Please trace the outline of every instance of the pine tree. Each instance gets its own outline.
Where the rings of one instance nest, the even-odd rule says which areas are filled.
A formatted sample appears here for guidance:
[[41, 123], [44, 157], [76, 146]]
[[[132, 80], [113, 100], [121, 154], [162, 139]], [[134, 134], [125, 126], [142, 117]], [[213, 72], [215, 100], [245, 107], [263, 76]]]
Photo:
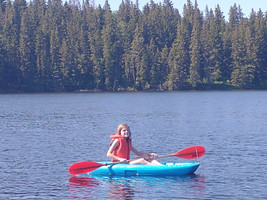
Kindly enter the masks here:
[[90, 60], [92, 62], [93, 68], [94, 88], [96, 90], [105, 90], [105, 80], [104, 73], [103, 52], [103, 43], [102, 39], [101, 34], [103, 27], [104, 22], [103, 15], [103, 10], [99, 5], [99, 7], [95, 9], [92, 7], [90, 7], [90, 10], [88, 14], [86, 23], [89, 25], [88, 30], [88, 39], [89, 39], [91, 55]]
[[164, 41], [160, 42], [163, 44], [160, 46], [159, 45], [160, 50], [165, 47], [166, 44], [168, 49], [169, 48], [170, 48], [174, 41], [175, 41], [177, 33], [177, 25], [179, 20], [180, 22], [181, 18], [181, 17], [177, 9], [174, 9], [173, 6], [172, 2], [169, 0], [164, 0], [162, 9], [161, 10], [161, 16], [162, 32], [161, 39]]
[[51, 65], [50, 44], [50, 38], [49, 21], [46, 6], [44, 1], [38, 1], [37, 9], [39, 14], [36, 25], [36, 66], [37, 70], [36, 74], [37, 84], [38, 91], [45, 92], [49, 91], [53, 91], [52, 79], [52, 73], [53, 73]]
[[224, 59], [222, 35], [224, 28], [224, 22], [221, 10], [220, 9], [218, 5], [215, 10], [215, 16], [212, 10], [208, 13], [208, 10], [205, 22], [203, 23], [202, 34], [201, 33], [202, 38], [201, 42], [203, 47], [203, 59], [204, 57], [203, 65], [204, 73], [203, 78], [209, 82], [207, 83], [209, 83], [213, 84], [214, 82], [223, 80], [221, 70], [224, 66], [224, 62], [223, 64]]
[[81, 51], [81, 47], [80, 42], [82, 36], [81, 29], [81, 18], [80, 5], [75, 0], [68, 5], [65, 5], [62, 11], [63, 16], [60, 27], [62, 32], [60, 36], [61, 38], [59, 53], [60, 65], [60, 73], [62, 77], [62, 82], [66, 90], [71, 91], [80, 89], [80, 70], [79, 56]]
[[77, 80], [79, 84], [79, 89], [84, 90], [90, 90], [94, 89], [93, 86], [94, 82], [93, 75], [93, 65], [90, 59], [91, 55], [90, 44], [88, 36], [89, 26], [86, 22], [87, 18], [88, 12], [90, 12], [90, 6], [88, 0], [84, 3], [81, 13], [81, 18], [79, 36], [79, 51], [77, 57], [77, 66], [79, 73], [79, 77], [78, 75]]
[[107, 1], [106, 2], [104, 9], [104, 19], [105, 21], [102, 33], [103, 45], [103, 56], [105, 67], [104, 71], [105, 75], [105, 85], [107, 90], [117, 90], [118, 86], [118, 81], [120, 81], [121, 74], [121, 70], [120, 65], [121, 67], [120, 59], [121, 61], [121, 55], [119, 50], [120, 48], [117, 35], [117, 30], [116, 23], [112, 15], [110, 7]]
[[245, 38], [244, 33], [245, 35], [245, 29], [246, 25], [244, 21], [243, 23], [241, 23], [239, 27], [235, 29], [235, 30], [232, 35], [232, 52], [233, 64], [232, 62], [233, 67], [233, 71], [231, 75], [231, 82], [234, 86], [238, 87], [242, 87], [242, 75], [244, 75], [245, 74], [241, 74], [242, 70], [242, 67], [246, 66], [246, 61], [245, 63], [246, 57], [246, 49]]
[[186, 20], [182, 19], [180, 25], [179, 23], [177, 34], [177, 38], [173, 44], [173, 45], [170, 51], [168, 61], [168, 66], [170, 67], [168, 77], [166, 82], [165, 85], [168, 89], [169, 90], [184, 89], [187, 85], [187, 81], [189, 73], [190, 59], [186, 38], [188, 37], [188, 30], [186, 24]]
[[15, 0], [12, 5], [11, 1], [8, 1], [5, 10], [5, 19], [6, 17], [5, 23], [3, 26], [3, 42], [6, 49], [7, 55], [6, 60], [7, 58], [6, 75], [7, 85], [9, 85], [10, 91], [21, 91], [23, 90], [21, 82], [23, 78], [22, 77], [22, 73], [20, 69], [20, 55], [19, 51], [20, 41], [20, 34], [21, 22], [22, 16], [26, 8], [26, 1], [22, 0]]
[[63, 30], [62, 25], [63, 17], [62, 4], [61, 0], [49, 0], [47, 9], [46, 13], [48, 28], [49, 45], [50, 43], [49, 49], [51, 73], [52, 81], [51, 79], [52, 89], [54, 91], [65, 91], [64, 87], [63, 78], [62, 72], [60, 68], [60, 48], [62, 41], [64, 31]]
[[224, 31], [222, 33], [223, 51], [223, 65], [221, 69], [222, 76], [222, 80], [226, 83], [228, 84], [230, 82], [232, 70], [231, 66], [232, 64], [232, 56], [231, 58], [232, 50], [232, 36], [231, 38], [232, 33], [227, 23], [226, 23]]
[[236, 5], [236, 2], [234, 5], [230, 7], [229, 16], [229, 21], [228, 25], [231, 33], [232, 32], [234, 31], [236, 27], [238, 27], [243, 19], [244, 14], [243, 13], [241, 7]]
[[255, 31], [253, 49], [253, 61], [256, 68], [255, 77], [255, 84], [256, 86], [260, 86], [267, 82], [267, 78], [267, 64], [266, 66], [267, 60], [266, 56], [267, 54], [267, 41], [265, 37], [266, 37], [267, 29], [266, 19], [264, 19], [263, 14], [261, 10], [259, 10], [256, 18], [254, 28], [255, 26]]
[[150, 63], [149, 57], [149, 53], [147, 48], [144, 48], [142, 55], [141, 53], [141, 58], [140, 63], [141, 64], [137, 65], [136, 74], [136, 79], [135, 83], [137, 91], [138, 90], [146, 90], [150, 89], [149, 78], [149, 61]]
[[142, 79], [144, 72], [144, 68], [143, 70], [141, 66], [142, 59], [144, 63], [144, 61], [145, 57], [143, 56], [144, 52], [144, 38], [142, 34], [142, 29], [137, 24], [133, 41], [131, 45], [131, 51], [129, 56], [130, 60], [129, 64], [128, 62], [127, 64], [125, 73], [128, 81], [128, 86], [131, 88], [137, 89], [141, 89], [142, 87]]
[[150, 6], [148, 11], [147, 14], [143, 15], [144, 34], [145, 44], [149, 44], [151, 42], [151, 38], [154, 41], [155, 45], [161, 49], [164, 48], [165, 42], [165, 38], [163, 38], [163, 32], [162, 34], [163, 29], [162, 18], [162, 10], [160, 6], [154, 3], [155, 2], [151, 0], [150, 2]]
[[22, 18], [20, 34], [20, 45], [19, 49], [20, 55], [20, 70], [22, 71], [23, 79], [23, 85], [24, 89], [22, 90], [29, 92], [35, 91], [34, 85], [35, 86], [36, 65], [35, 43], [34, 27], [32, 26], [34, 23], [30, 18], [30, 14], [28, 11], [33, 7], [28, 7], [27, 11], [23, 14]]
[[148, 78], [146, 82], [148, 83], [147, 86], [150, 86], [146, 88], [149, 89], [158, 89], [159, 85], [160, 86], [162, 78], [161, 77], [160, 69], [159, 58], [160, 54], [159, 51], [152, 38], [150, 42], [150, 43], [147, 47], [148, 51], [148, 55], [149, 59], [148, 62], [148, 66], [149, 70], [147, 78]]
[[170, 71], [170, 68], [168, 64], [169, 50], [167, 46], [166, 44], [159, 56], [159, 73], [161, 74], [160, 87], [161, 90], [164, 89], [164, 84], [166, 81], [168, 75]]
[[127, 88], [129, 84], [132, 85], [128, 82], [130, 81], [127, 76], [128, 76], [127, 72], [129, 71], [129, 64], [131, 61], [130, 54], [131, 50], [131, 46], [134, 36], [135, 28], [138, 23], [140, 15], [140, 11], [138, 7], [138, 2], [134, 4], [128, 0], [124, 2], [124, 0], [120, 6], [117, 17], [118, 17], [118, 26], [119, 38], [118, 38], [121, 45], [121, 49], [120, 51], [122, 55], [121, 61], [122, 75], [121, 80], [121, 84], [120, 82], [121, 87]]
[[195, 88], [196, 88], [199, 83], [201, 83], [202, 75], [202, 52], [200, 40], [201, 25], [202, 21], [202, 17], [198, 8], [197, 9], [197, 4], [195, 4], [195, 8], [194, 21], [191, 39], [190, 50], [190, 60], [191, 58], [190, 68], [189, 75], [190, 73], [189, 81], [192, 87]]
[[191, 2], [190, 0], [187, 0], [187, 4], [184, 5], [183, 12], [183, 17], [184, 15], [183, 20], [184, 18], [185, 22], [184, 24], [187, 26], [187, 30], [189, 34], [189, 36], [188, 40], [190, 40], [192, 31], [193, 30], [194, 16], [195, 14], [194, 7]]

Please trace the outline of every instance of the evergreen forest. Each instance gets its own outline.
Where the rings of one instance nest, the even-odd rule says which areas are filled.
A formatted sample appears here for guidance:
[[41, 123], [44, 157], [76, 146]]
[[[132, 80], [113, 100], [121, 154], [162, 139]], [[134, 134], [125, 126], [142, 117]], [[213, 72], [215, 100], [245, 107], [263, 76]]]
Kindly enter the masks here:
[[103, 6], [95, 5], [95, 0], [71, 0], [67, 2], [60, 0], [0, 0], [0, 93], [31, 92], [62, 92], [85, 91], [158, 91], [217, 89], [267, 89], [267, 12], [251, 10], [247, 18], [243, 13], [240, 5], [233, 4], [226, 15], [222, 12], [219, 5], [214, 8], [207, 8], [202, 12], [198, 7], [197, 1], [192, 2], [188, 0], [181, 11], [173, 7], [171, 0], [165, 0], [161, 3], [156, 3], [152, 0], [141, 9], [137, 1], [123, 0], [118, 10], [112, 11], [107, 0]]

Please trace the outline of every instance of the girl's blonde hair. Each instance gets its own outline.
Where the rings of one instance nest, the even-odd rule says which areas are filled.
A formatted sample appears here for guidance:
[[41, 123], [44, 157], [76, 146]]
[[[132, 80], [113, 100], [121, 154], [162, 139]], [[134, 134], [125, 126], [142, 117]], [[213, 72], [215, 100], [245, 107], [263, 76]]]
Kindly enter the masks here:
[[117, 135], [121, 135], [121, 131], [123, 128], [127, 128], [130, 134], [129, 133], [129, 138], [131, 138], [131, 134], [130, 127], [126, 124], [120, 124], [117, 128], [117, 132], [116, 133]]

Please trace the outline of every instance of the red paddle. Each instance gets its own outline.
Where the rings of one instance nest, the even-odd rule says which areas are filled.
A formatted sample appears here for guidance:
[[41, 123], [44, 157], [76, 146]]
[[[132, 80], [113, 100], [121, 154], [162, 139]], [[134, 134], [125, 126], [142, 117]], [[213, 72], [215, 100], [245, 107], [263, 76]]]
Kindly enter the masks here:
[[93, 171], [98, 168], [102, 166], [110, 165], [115, 164], [120, 162], [103, 163], [102, 165], [102, 163], [98, 163], [93, 161], [81, 161], [83, 162], [79, 162], [72, 164], [69, 168], [69, 173], [73, 175], [75, 175], [87, 173]]
[[205, 153], [205, 148], [202, 146], [191, 146], [193, 147], [189, 147], [181, 150], [175, 153], [171, 154], [158, 156], [158, 158], [170, 156], [174, 156], [186, 159], [196, 159], [203, 156]]
[[[75, 175], [87, 173], [92, 171], [102, 166], [110, 165], [120, 163], [120, 162], [101, 163], [99, 163], [92, 161], [81, 161], [83, 162], [79, 162], [72, 164], [69, 168], [69, 173], [73, 175]], [[181, 150], [175, 153], [171, 154], [164, 155], [158, 156], [158, 158], [172, 156], [174, 156], [187, 159], [193, 159], [198, 158], [204, 155], [205, 153], [205, 148], [201, 146], [193, 146]], [[136, 159], [131, 159], [133, 160], [128, 160], [131, 161]]]

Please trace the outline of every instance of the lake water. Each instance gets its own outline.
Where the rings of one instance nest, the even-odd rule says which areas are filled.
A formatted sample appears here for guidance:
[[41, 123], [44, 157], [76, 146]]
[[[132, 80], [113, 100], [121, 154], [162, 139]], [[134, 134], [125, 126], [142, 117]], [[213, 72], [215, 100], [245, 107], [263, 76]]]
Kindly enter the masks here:
[[[0, 199], [169, 199], [267, 199], [266, 155], [267, 149], [267, 91], [214, 91], [212, 92], [181, 92], [147, 93], [97, 93], [45, 94], [16, 94], [0, 95]], [[107, 160], [106, 153], [109, 146], [109, 135], [115, 133], [117, 126], [121, 123], [126, 123], [130, 125], [132, 133], [133, 144], [138, 150], [156, 153], [160, 155], [174, 153], [189, 146], [200, 145], [206, 147], [206, 153], [200, 160], [200, 166], [194, 175], [185, 177], [100, 177], [78, 178], [72, 177], [68, 172], [68, 167], [75, 162], [88, 160], [97, 161]], [[176, 157], [160, 158], [164, 162], [192, 162]]]

